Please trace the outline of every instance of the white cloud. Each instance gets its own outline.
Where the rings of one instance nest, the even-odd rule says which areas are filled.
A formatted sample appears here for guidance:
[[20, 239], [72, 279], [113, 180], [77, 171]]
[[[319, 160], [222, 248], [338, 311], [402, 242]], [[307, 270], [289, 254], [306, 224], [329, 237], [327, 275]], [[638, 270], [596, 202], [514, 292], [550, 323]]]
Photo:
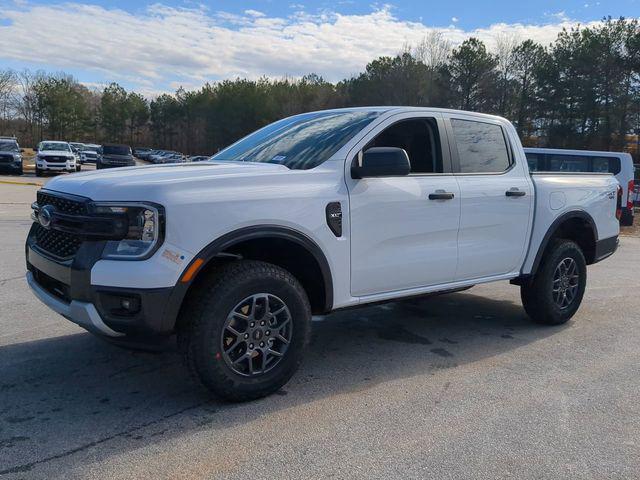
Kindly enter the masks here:
[[[274, 17], [250, 9], [240, 15], [223, 12], [210, 12], [204, 8], [178, 8], [155, 4], [142, 13], [130, 13], [120, 9], [75, 3], [41, 5], [27, 4], [5, 8], [0, 15], [10, 25], [0, 28], [0, 59], [32, 62], [35, 66], [52, 65], [56, 68], [98, 72], [106, 80], [126, 81], [148, 92], [170, 89], [176, 84], [197, 85], [206, 81], [240, 76], [254, 78], [261, 76], [300, 76], [313, 71], [330, 80], [337, 80], [362, 70], [369, 61], [380, 55], [392, 55], [402, 50], [403, 45], [416, 43], [433, 28], [422, 23], [401, 20], [394, 16], [388, 6], [380, 7], [364, 15], [347, 15], [331, 12], [314, 15], [298, 11], [287, 17]], [[454, 25], [442, 30], [454, 45], [473, 35], [491, 44], [500, 33], [516, 34], [521, 39], [531, 38], [543, 44], [551, 43], [561, 29], [576, 24], [559, 11], [547, 25], [533, 25], [497, 23], [486, 28], [466, 31]]]

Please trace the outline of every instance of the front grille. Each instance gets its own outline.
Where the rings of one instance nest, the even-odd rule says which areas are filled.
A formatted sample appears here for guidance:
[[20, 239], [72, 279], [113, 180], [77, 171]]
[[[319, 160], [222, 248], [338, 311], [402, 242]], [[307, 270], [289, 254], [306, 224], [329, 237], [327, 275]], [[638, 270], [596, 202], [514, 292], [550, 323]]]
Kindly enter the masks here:
[[[67, 233], [52, 229], [48, 230], [38, 224], [35, 231], [35, 238], [37, 247], [47, 253], [61, 259], [67, 259], [72, 258], [76, 254], [82, 243], [82, 238], [77, 235]], [[51, 205], [59, 212], [72, 215], [85, 215], [88, 213], [87, 202], [80, 197], [76, 197], [55, 195], [41, 190], [37, 192], [37, 204], [41, 208], [47, 205]]]
[[11, 155], [0, 155], [0, 163], [11, 163], [14, 161], [14, 157]]
[[67, 159], [66, 157], [52, 156], [49, 156], [42, 158], [49, 163], [66, 163]]
[[87, 214], [87, 202], [80, 199], [76, 200], [69, 197], [65, 197], [51, 194], [41, 191], [37, 191], [37, 203], [40, 208], [44, 207], [46, 205], [51, 205], [55, 207], [57, 211], [68, 214], [83, 215]]
[[52, 255], [61, 259], [68, 259], [73, 257], [77, 252], [83, 240], [78, 236], [55, 230], [48, 230], [37, 224], [35, 234], [36, 244], [39, 248]]

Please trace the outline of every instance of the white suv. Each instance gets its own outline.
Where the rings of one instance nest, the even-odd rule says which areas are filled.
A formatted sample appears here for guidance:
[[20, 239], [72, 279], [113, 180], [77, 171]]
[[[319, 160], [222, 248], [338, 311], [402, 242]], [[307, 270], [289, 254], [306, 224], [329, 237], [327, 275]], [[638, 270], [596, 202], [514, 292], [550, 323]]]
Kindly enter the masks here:
[[43, 141], [38, 145], [36, 159], [36, 176], [42, 176], [44, 172], [52, 171], [57, 172], [63, 171], [70, 172], [80, 171], [81, 167], [80, 164], [72, 150], [69, 143], [61, 141]]

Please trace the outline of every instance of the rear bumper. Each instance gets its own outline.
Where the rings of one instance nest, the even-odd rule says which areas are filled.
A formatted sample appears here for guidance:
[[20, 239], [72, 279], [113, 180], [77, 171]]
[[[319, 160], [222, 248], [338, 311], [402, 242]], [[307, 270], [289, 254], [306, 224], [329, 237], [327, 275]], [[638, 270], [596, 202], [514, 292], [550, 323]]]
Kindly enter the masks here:
[[[180, 303], [175, 299], [175, 287], [146, 289], [115, 287], [91, 284], [91, 268], [100, 259], [102, 248], [98, 242], [85, 242], [97, 244], [85, 249], [83, 245], [73, 260], [59, 261], [38, 250], [30, 236], [27, 240], [26, 251], [27, 281], [31, 289], [39, 299], [53, 310], [71, 321], [96, 334], [113, 338], [125, 336], [140, 337], [152, 337], [172, 334]], [[122, 304], [126, 302], [134, 307], [128, 310]]]
[[599, 262], [612, 255], [617, 249], [619, 245], [619, 240], [618, 236], [614, 236], [609, 238], [597, 241], [596, 245], [595, 258], [593, 263]]
[[620, 220], [620, 224], [623, 226], [632, 226], [634, 222], [634, 208], [623, 207], [622, 210], [622, 214]]

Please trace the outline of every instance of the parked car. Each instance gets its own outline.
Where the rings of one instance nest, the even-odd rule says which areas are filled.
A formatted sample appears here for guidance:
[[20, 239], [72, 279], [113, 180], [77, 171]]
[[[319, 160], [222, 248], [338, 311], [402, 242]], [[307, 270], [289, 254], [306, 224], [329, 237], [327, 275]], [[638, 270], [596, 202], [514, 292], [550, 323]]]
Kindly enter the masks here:
[[182, 156], [182, 154], [172, 151], [161, 151], [156, 154], [150, 156], [149, 158], [152, 162], [157, 164], [168, 163], [180, 163]]
[[209, 160], [212, 157], [210, 156], [193, 156], [189, 157], [189, 159], [190, 162], [197, 162]]
[[99, 151], [96, 166], [97, 169], [132, 166], [136, 166], [130, 147], [126, 145], [116, 144], [103, 144]]
[[98, 153], [100, 149], [100, 145], [94, 144], [84, 144], [80, 152], [81, 162], [84, 163], [97, 163]]
[[424, 108], [372, 107], [304, 113], [266, 126], [216, 154], [209, 162], [165, 168], [132, 168], [123, 177], [88, 171], [80, 182], [70, 178], [56, 178], [39, 191], [26, 244], [28, 284], [39, 299], [66, 318], [115, 342], [151, 340], [176, 333], [187, 363], [198, 379], [216, 395], [238, 401], [254, 399], [277, 391], [291, 378], [303, 358], [310, 335], [311, 315], [385, 301], [465, 289], [479, 283], [509, 280], [520, 287], [525, 311], [536, 322], [553, 326], [567, 322], [577, 311], [585, 293], [587, 266], [610, 256], [618, 246], [620, 188], [612, 174], [578, 174], [530, 173], [516, 130], [506, 119], [475, 113]]
[[149, 154], [147, 158], [147, 160], [153, 163], [159, 163], [159, 160], [164, 156], [169, 154], [171, 152], [167, 152], [162, 150], [155, 150], [154, 152]]
[[614, 174], [623, 191], [622, 198], [622, 215], [620, 220], [622, 225], [627, 226], [633, 225], [634, 219], [633, 197], [634, 187], [634, 165], [630, 153], [620, 152], [593, 151], [539, 148], [524, 148], [528, 163], [531, 171], [568, 172], [574, 173], [585, 172], [608, 173]]
[[133, 155], [138, 158], [144, 160], [146, 159], [147, 155], [151, 153], [152, 149], [148, 148], [138, 147], [133, 149]]
[[15, 137], [0, 137], [0, 171], [3, 171], [19, 175], [23, 175], [23, 164], [22, 151]]
[[162, 157], [162, 162], [160, 163], [183, 163], [185, 162], [185, 158], [182, 154], [178, 153], [173, 153]]
[[60, 141], [44, 141], [39, 143], [35, 159], [35, 170], [36, 176], [41, 176], [45, 173], [50, 172], [75, 172], [81, 170], [81, 166], [71, 148], [68, 142]]

